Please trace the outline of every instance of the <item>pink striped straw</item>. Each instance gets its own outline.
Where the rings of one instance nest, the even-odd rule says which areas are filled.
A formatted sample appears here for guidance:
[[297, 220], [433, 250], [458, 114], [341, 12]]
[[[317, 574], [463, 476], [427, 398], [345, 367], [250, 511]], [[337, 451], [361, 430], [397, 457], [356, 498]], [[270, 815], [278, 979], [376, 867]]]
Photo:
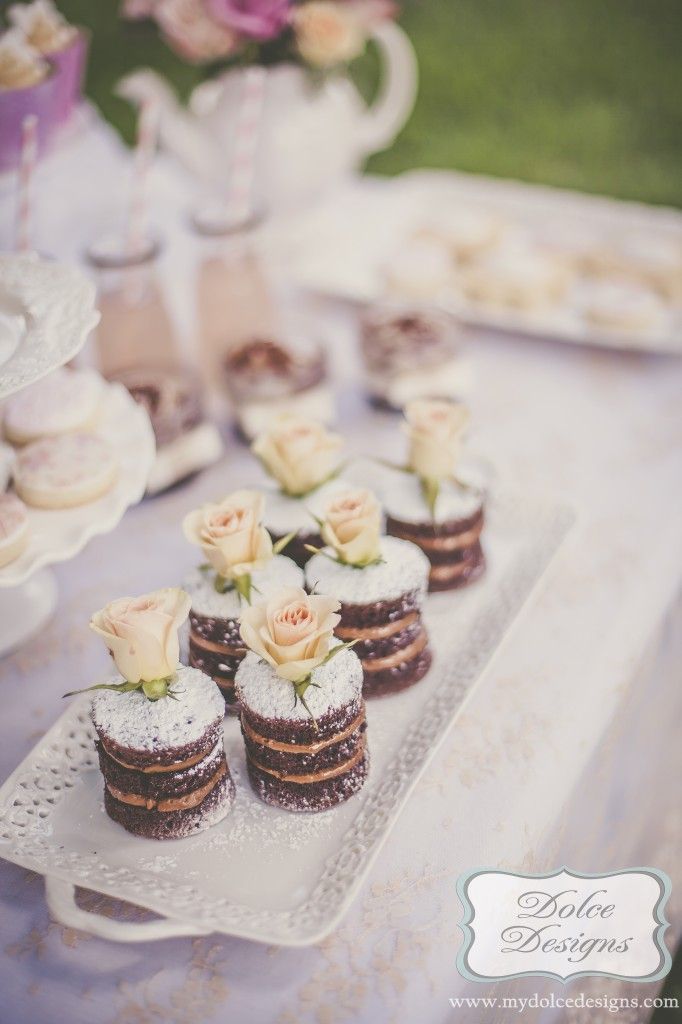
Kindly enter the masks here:
[[148, 176], [157, 147], [160, 118], [160, 107], [157, 101], [148, 99], [141, 104], [137, 126], [137, 134], [134, 155], [128, 226], [128, 250], [131, 255], [137, 253], [144, 243], [147, 229], [148, 211]]
[[17, 252], [27, 252], [31, 249], [32, 185], [37, 157], [37, 138], [38, 118], [34, 113], [23, 118], [21, 130], [21, 146], [19, 168], [16, 234], [15, 247]]
[[237, 116], [233, 154], [229, 177], [227, 200], [228, 221], [236, 223], [246, 220], [253, 211], [253, 199], [255, 172], [255, 155], [261, 127], [265, 93], [266, 73], [265, 68], [258, 66], [251, 66], [244, 73], [244, 81]]

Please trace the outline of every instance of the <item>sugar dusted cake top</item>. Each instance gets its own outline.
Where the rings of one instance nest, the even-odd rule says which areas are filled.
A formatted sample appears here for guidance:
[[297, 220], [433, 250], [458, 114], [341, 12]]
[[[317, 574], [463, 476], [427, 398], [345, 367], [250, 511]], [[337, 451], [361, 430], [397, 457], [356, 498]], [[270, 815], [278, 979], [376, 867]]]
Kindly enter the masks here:
[[[92, 698], [91, 717], [98, 733], [121, 747], [146, 751], [154, 751], [187, 746], [201, 739], [207, 731], [223, 718], [225, 711], [224, 699], [217, 685], [207, 676], [197, 669], [179, 665], [172, 688], [177, 699], [167, 697], [151, 702], [140, 690], [122, 693], [108, 690], [96, 691]], [[113, 682], [122, 681], [119, 676]]]
[[382, 537], [380, 542], [382, 561], [362, 568], [357, 568], [331, 559], [322, 554], [314, 555], [306, 565], [306, 580], [308, 587], [318, 593], [334, 596], [344, 604], [364, 604], [394, 600], [407, 593], [420, 592], [425, 595], [428, 587], [429, 560], [417, 546], [407, 541], [391, 537]]
[[[214, 571], [203, 572], [197, 568], [190, 573], [183, 583], [183, 588], [190, 594], [192, 601], [192, 611], [196, 614], [214, 618], [229, 619], [239, 618], [243, 605], [242, 600], [236, 590], [229, 590], [221, 595], [214, 587]], [[283, 555], [275, 555], [263, 568], [255, 570], [252, 576], [253, 600], [262, 600], [268, 598], [284, 587], [303, 587], [303, 572], [292, 560]]]
[[352, 650], [344, 649], [325, 664], [315, 669], [312, 674], [312, 685], [306, 689], [305, 698], [309, 711], [295, 697], [293, 685], [277, 675], [274, 669], [254, 653], [249, 652], [237, 671], [236, 680], [237, 689], [241, 702], [247, 709], [264, 718], [309, 721], [311, 715], [318, 719], [328, 711], [336, 711], [361, 700], [363, 673], [360, 661]]
[[416, 476], [405, 473], [395, 474], [382, 493], [383, 504], [387, 514], [400, 521], [416, 524], [425, 524], [432, 521], [438, 524], [468, 518], [480, 510], [484, 501], [482, 494], [477, 488], [464, 487], [454, 482], [443, 482], [437, 501], [433, 521], [421, 489], [420, 482]]

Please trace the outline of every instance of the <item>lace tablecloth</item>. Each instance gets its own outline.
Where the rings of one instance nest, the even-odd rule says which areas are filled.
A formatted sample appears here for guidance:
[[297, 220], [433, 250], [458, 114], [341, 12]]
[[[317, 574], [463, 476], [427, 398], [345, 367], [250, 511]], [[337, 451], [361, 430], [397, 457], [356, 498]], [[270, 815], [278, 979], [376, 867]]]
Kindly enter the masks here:
[[[494, 460], [500, 478], [530, 492], [554, 495], [575, 505], [579, 523], [493, 661], [479, 689], [412, 796], [353, 908], [335, 933], [319, 946], [305, 949], [268, 948], [220, 936], [133, 946], [109, 944], [49, 921], [40, 878], [0, 861], [0, 1019], [13, 1023], [217, 1024], [228, 1019], [253, 1024], [437, 1021], [510, 1021], [503, 1008], [453, 1010], [449, 998], [459, 996], [600, 993], [636, 995], [638, 986], [595, 978], [557, 986], [543, 978], [491, 987], [464, 982], [455, 969], [461, 911], [454, 885], [460, 872], [482, 865], [544, 872], [564, 864], [590, 873], [649, 863], [679, 878], [680, 815], [677, 788], [681, 772], [679, 669], [682, 646], [680, 604], [682, 476], [682, 362], [478, 335], [467, 345], [477, 382], [472, 399], [477, 448]], [[181, 490], [132, 510], [113, 534], [96, 540], [73, 562], [57, 568], [61, 596], [57, 616], [40, 636], [0, 664], [0, 781], [9, 773], [61, 711], [60, 694], [101, 674], [107, 658], [85, 626], [91, 611], [116, 595], [176, 582], [192, 559], [176, 528], [181, 513], [231, 483], [229, 460]], [[46, 251], [75, 256], [102, 217], [102, 196], [118, 203], [129, 166], [112, 134], [96, 123], [40, 169], [36, 243]], [[156, 211], [171, 236], [167, 269], [178, 320], [187, 316], [180, 297], [190, 256], [172, 241], [182, 204], [173, 172], [161, 165], [155, 180]], [[321, 305], [347, 419], [358, 397], [351, 311], [330, 303]], [[590, 1011], [561, 1013], [527, 1010], [524, 1020], [588, 1020]], [[93, 894], [83, 895], [84, 906], [125, 916], [137, 913]], [[11, 186], [0, 182], [3, 242], [11, 235]], [[682, 912], [674, 884], [668, 943], [680, 932]], [[619, 1020], [640, 1021], [642, 1013], [622, 1011]], [[368, 180], [353, 187], [381, 190], [381, 182]]]

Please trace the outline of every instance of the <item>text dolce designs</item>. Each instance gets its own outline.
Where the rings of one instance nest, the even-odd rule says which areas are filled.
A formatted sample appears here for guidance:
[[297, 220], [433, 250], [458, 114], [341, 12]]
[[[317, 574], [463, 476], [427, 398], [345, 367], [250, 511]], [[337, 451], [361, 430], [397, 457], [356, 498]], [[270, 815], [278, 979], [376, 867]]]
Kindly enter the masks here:
[[[500, 936], [502, 953], [535, 953], [539, 950], [545, 953], [566, 954], [569, 963], [584, 963], [593, 953], [626, 953], [634, 936], [615, 936], [607, 934], [607, 922], [614, 914], [616, 904], [608, 901], [608, 889], [597, 889], [584, 896], [575, 889], [565, 889], [555, 893], [541, 890], [528, 890], [519, 895], [517, 902], [517, 920], [502, 929]], [[605, 921], [604, 936], [586, 936], [585, 931], [580, 929], [581, 922]]]

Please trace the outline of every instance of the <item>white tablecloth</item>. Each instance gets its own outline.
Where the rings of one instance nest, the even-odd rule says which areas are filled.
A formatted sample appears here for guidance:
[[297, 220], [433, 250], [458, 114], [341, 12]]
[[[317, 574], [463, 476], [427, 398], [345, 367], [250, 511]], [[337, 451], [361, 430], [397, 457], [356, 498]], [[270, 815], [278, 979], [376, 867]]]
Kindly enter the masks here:
[[[594, 991], [635, 995], [638, 987], [599, 978], [556, 985], [543, 979], [512, 982], [495, 988], [464, 982], [455, 968], [461, 911], [454, 886], [461, 871], [485, 865], [542, 872], [563, 865], [591, 872], [649, 863], [670, 873], [674, 881], [668, 942], [680, 931], [679, 809], [682, 623], [678, 598], [682, 561], [681, 362], [477, 335], [467, 345], [478, 382], [472, 400], [477, 448], [493, 458], [502, 479], [526, 490], [567, 499], [578, 509], [578, 524], [488, 669], [472, 701], [408, 802], [358, 899], [337, 932], [316, 948], [292, 950], [268, 948], [219, 936], [122, 947], [67, 930], [48, 918], [40, 878], [0, 861], [0, 1019], [14, 1022], [136, 1024], [239, 1021], [245, 1024], [512, 1020], [515, 1014], [499, 1009], [452, 1010], [450, 996]], [[181, 490], [132, 510], [113, 534], [96, 540], [74, 561], [57, 568], [61, 596], [57, 616], [40, 636], [0, 664], [0, 781], [4, 779], [61, 711], [60, 694], [99, 676], [107, 661], [99, 643], [84, 627], [91, 612], [113, 596], [176, 582], [192, 558], [176, 527], [184, 509], [242, 482], [232, 476], [228, 460]], [[119, 202], [129, 165], [112, 134], [97, 126], [45, 164], [40, 173], [36, 244], [58, 254], [75, 255], [102, 219], [102, 196]], [[188, 317], [181, 291], [191, 253], [179, 245], [178, 180], [163, 166], [157, 171], [156, 212], [170, 241], [167, 266], [179, 320]], [[331, 303], [321, 306], [346, 416], [358, 401], [352, 313]], [[7, 179], [0, 190], [2, 240], [11, 235], [11, 198]], [[121, 914], [107, 899], [88, 895], [84, 905]], [[552, 1020], [552, 1010], [526, 1011], [525, 1020]], [[581, 1021], [596, 1018], [575, 1012], [555, 1019]], [[381, 189], [370, 180], [357, 188]]]

